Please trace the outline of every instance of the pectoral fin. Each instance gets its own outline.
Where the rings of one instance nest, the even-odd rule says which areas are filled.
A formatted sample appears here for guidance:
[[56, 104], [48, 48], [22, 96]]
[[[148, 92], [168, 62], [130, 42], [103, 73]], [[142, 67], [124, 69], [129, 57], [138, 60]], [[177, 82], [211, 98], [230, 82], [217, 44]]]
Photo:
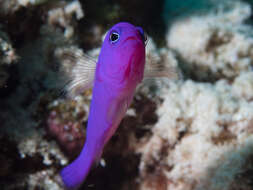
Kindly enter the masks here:
[[115, 125], [119, 124], [119, 123], [123, 117], [126, 111], [127, 111], [128, 105], [126, 100], [124, 99], [121, 100], [117, 99], [113, 99], [108, 109], [107, 114], [107, 122], [111, 123], [111, 125]]
[[117, 128], [125, 114], [129, 105], [128, 101], [127, 99], [123, 99], [119, 100], [120, 99], [116, 99], [112, 100], [110, 105], [107, 111], [106, 119], [110, 126], [110, 127], [107, 132], [105, 142], [106, 144], [107, 142], [115, 132]]
[[79, 49], [73, 49], [69, 48], [67, 49], [59, 49], [56, 51], [56, 55], [60, 60], [62, 65], [61, 70], [67, 82], [65, 89], [67, 93], [68, 97], [72, 98], [93, 86], [96, 67], [96, 60], [90, 56], [84, 53]]
[[147, 61], [144, 71], [144, 79], [161, 78], [166, 78], [176, 80], [181, 78], [181, 74], [180, 73], [177, 69], [176, 67], [170, 66], [166, 66], [166, 67], [157, 63], [156, 64], [149, 61]]

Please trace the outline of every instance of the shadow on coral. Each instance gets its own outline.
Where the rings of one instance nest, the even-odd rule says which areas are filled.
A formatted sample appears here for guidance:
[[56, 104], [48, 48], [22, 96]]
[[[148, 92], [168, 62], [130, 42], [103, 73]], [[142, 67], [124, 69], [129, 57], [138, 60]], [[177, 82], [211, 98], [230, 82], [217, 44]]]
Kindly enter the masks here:
[[41, 170], [48, 168], [48, 166], [44, 165], [42, 156], [38, 154], [36, 154], [32, 157], [28, 156], [24, 158], [21, 158], [17, 146], [16, 142], [12, 141], [5, 137], [1, 137], [0, 140], [0, 183], [1, 189], [6, 189], [11, 188], [12, 185], [15, 185], [15, 188], [18, 188], [19, 185], [21, 189], [24, 188], [25, 190], [24, 180], [28, 174], [34, 173]]
[[196, 189], [199, 190], [208, 188], [211, 190], [249, 190], [253, 189], [253, 141], [248, 141], [240, 148], [235, 149], [237, 150], [232, 150], [224, 154], [224, 156], [208, 168], [207, 175], [202, 178], [201, 182]]

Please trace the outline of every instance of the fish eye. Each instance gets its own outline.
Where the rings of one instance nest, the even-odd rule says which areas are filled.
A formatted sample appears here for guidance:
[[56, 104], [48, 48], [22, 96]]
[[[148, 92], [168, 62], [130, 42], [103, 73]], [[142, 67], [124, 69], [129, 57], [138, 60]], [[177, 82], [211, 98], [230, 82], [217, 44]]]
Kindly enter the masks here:
[[118, 33], [114, 31], [114, 33], [113, 31], [110, 35], [110, 39], [109, 37], [111, 43], [116, 43], [119, 39], [120, 36], [119, 33]]

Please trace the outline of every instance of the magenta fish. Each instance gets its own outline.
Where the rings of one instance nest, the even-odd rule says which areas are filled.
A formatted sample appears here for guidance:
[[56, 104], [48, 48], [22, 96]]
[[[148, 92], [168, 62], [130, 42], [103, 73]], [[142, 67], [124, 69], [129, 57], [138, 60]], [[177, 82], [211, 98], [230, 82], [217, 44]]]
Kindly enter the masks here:
[[96, 67], [92, 99], [88, 121], [86, 141], [81, 153], [76, 160], [75, 160], [61, 171], [61, 177], [66, 187], [70, 189], [75, 189], [80, 186], [87, 176], [94, 162], [100, 159], [104, 147], [114, 133], [127, 110], [132, 100], [137, 84], [141, 82], [143, 78], [145, 61], [145, 39], [143, 30], [139, 27], [136, 27], [128, 23], [122, 22], [113, 26], [108, 32], [104, 40]]
[[136, 86], [142, 81], [143, 77], [148, 78], [158, 77], [177, 78], [177, 71], [172, 67], [163, 68], [150, 62], [145, 67], [145, 44], [146, 38], [142, 28], [125, 22], [121, 22], [113, 26], [108, 32], [104, 40], [99, 57], [97, 62], [75, 52], [76, 55], [66, 56], [69, 57], [80, 57], [72, 71], [72, 80], [68, 89], [72, 94], [77, 94], [82, 91], [93, 86], [93, 92], [88, 122], [85, 144], [79, 156], [70, 164], [61, 171], [61, 178], [65, 185], [69, 189], [77, 189], [83, 182], [87, 176], [93, 164], [99, 160], [102, 154], [105, 145], [114, 133], [125, 114], [133, 98]]

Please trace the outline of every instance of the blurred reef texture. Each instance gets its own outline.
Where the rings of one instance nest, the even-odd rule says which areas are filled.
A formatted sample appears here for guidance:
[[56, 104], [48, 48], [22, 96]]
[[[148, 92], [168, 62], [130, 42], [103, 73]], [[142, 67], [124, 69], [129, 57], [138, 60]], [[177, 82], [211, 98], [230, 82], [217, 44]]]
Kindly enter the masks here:
[[183, 1], [163, 0], [156, 1], [94, 0], [90, 1], [72, 0], [0, 0], [0, 165], [0, 190], [63, 190], [59, 178], [59, 171], [79, 154], [85, 139], [85, 133], [92, 91], [88, 90], [73, 99], [65, 98], [63, 89], [67, 79], [61, 68], [68, 74], [74, 63], [65, 59], [63, 52], [84, 52], [97, 59], [103, 36], [108, 28], [119, 21], [128, 21], [141, 26], [146, 30], [149, 37], [147, 47], [147, 60], [165, 66], [172, 65], [182, 72], [182, 78], [176, 81], [161, 79], [145, 80], [138, 88], [133, 102], [119, 128], [106, 147], [99, 165], [93, 169], [80, 190], [249, 190], [253, 190], [253, 13], [251, 0], [187, 0]]

